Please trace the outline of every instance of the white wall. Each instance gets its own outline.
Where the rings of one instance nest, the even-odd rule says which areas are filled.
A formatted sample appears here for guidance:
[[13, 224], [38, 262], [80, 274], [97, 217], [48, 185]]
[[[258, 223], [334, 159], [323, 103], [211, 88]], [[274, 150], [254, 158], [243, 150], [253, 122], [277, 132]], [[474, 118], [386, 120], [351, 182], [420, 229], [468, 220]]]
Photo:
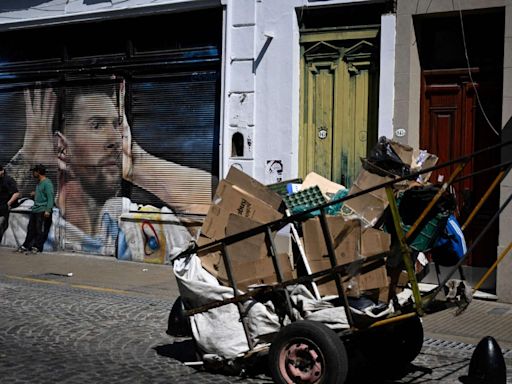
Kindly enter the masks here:
[[379, 100], [378, 136], [385, 136], [392, 139], [394, 133], [393, 120], [394, 105], [395, 59], [396, 16], [393, 14], [387, 14], [381, 16], [381, 42]]
[[[231, 165], [235, 164], [262, 182], [266, 183], [274, 181], [265, 169], [267, 161], [280, 160], [283, 165], [283, 180], [298, 177], [300, 63], [299, 33], [296, 12], [301, 7], [310, 7], [364, 2], [364, 0], [353, 1], [343, 0], [322, 1], [306, 0], [225, 0], [227, 15], [226, 34], [226, 55], [224, 123], [224, 145], [223, 174], [225, 175]], [[395, 15], [384, 15], [382, 19], [382, 50], [379, 131], [380, 135], [392, 136], [394, 73]], [[250, 147], [246, 141], [244, 158], [231, 158], [231, 137], [234, 132], [241, 132], [251, 143]], [[257, 63], [257, 67], [254, 71], [252, 63]], [[252, 60], [248, 60], [252, 49]]]

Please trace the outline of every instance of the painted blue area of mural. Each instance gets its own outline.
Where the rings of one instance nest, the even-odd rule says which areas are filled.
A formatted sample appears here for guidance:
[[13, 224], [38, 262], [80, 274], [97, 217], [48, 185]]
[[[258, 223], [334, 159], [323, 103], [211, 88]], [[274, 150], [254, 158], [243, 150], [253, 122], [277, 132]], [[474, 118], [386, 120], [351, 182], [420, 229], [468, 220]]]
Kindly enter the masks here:
[[125, 234], [122, 231], [119, 233], [117, 245], [118, 243], [117, 250], [117, 258], [121, 260], [131, 260], [132, 258], [131, 251], [127, 243]]

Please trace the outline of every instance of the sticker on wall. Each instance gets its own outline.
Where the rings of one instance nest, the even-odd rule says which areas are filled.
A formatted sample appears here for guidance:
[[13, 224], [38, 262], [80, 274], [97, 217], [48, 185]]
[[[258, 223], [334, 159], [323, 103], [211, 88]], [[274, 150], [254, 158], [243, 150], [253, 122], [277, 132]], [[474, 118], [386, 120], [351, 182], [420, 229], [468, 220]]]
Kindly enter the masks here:
[[282, 160], [267, 160], [265, 167], [265, 180], [266, 184], [272, 184], [280, 182], [283, 180], [283, 165]]
[[395, 136], [398, 137], [404, 137], [406, 134], [406, 129], [402, 128], [399, 128], [395, 130]]

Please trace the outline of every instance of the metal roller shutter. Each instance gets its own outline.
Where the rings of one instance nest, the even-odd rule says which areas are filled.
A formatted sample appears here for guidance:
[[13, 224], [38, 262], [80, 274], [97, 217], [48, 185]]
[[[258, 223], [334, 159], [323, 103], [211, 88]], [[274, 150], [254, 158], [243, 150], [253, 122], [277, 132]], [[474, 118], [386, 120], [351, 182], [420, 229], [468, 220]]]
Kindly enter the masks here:
[[[152, 167], [156, 174], [169, 172], [172, 162], [195, 170], [199, 169], [206, 172], [175, 172], [172, 176], [171, 181], [166, 183], [166, 188], [172, 189], [173, 201], [164, 201], [171, 209], [191, 213], [205, 213], [210, 203], [218, 174], [218, 116], [219, 74], [217, 70], [200, 72], [183, 73], [161, 77], [141, 77], [135, 78], [131, 88], [132, 104], [132, 138], [146, 151], [156, 158]], [[143, 187], [151, 191], [157, 188], [159, 183], [166, 182], [160, 178], [156, 178]], [[198, 190], [192, 190], [194, 185], [201, 186]], [[179, 209], [180, 205], [193, 208]], [[172, 206], [173, 202], [178, 204], [178, 208]], [[167, 160], [168, 164], [157, 159]], [[136, 179], [133, 183], [138, 184]]]

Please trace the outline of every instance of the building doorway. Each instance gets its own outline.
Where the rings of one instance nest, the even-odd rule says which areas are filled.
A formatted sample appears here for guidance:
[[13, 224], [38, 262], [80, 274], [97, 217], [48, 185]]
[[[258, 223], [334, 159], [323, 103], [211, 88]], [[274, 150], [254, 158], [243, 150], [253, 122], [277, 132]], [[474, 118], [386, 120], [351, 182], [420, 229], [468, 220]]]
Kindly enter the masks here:
[[377, 141], [377, 124], [379, 69], [380, 18], [388, 9], [386, 3], [363, 7], [351, 6], [301, 10], [299, 14], [301, 54], [300, 133], [299, 172], [301, 177], [313, 171], [331, 180], [349, 187], [356, 178], [361, 166], [360, 158], [366, 157], [367, 152]]
[[[438, 155], [441, 162], [451, 160], [500, 142], [501, 125], [504, 27], [504, 9], [497, 8], [483, 11], [462, 13], [462, 22], [460, 13], [419, 16], [414, 19], [422, 73], [421, 86], [420, 147]], [[488, 173], [455, 184], [459, 220], [461, 224], [481, 198], [496, 175]], [[493, 227], [474, 250], [468, 261], [468, 266], [487, 268], [495, 261], [498, 242], [498, 222]], [[499, 193], [497, 189], [464, 233], [469, 246], [473, 242], [496, 211], [499, 203]], [[465, 169], [464, 176], [500, 163], [499, 150], [474, 159]], [[432, 181], [448, 177], [454, 169], [444, 169], [433, 175]]]

